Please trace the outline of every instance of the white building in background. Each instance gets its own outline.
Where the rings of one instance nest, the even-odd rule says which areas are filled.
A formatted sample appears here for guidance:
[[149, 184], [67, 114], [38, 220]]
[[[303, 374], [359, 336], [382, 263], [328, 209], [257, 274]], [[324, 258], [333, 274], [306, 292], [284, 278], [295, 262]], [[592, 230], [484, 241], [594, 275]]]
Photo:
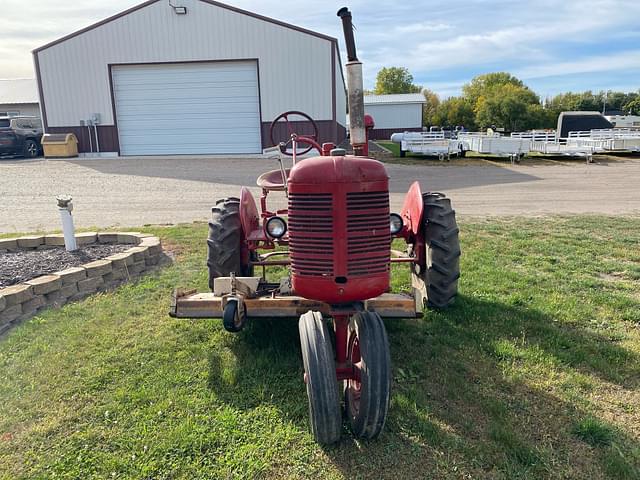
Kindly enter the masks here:
[[345, 136], [346, 95], [337, 39], [210, 0], [182, 0], [172, 3], [165, 0], [149, 0], [130, 9], [35, 50], [34, 56], [45, 129], [49, 133], [74, 132], [80, 141], [80, 151], [87, 152], [96, 141], [88, 142], [94, 130], [80, 125], [97, 119], [100, 151], [129, 155], [194, 154], [236, 154], [259, 153], [263, 147], [271, 146], [269, 127], [272, 120], [282, 112], [292, 110], [304, 111], [317, 122], [320, 142], [340, 142]]
[[420, 93], [413, 94], [364, 95], [365, 113], [373, 117], [375, 123], [375, 127], [371, 133], [369, 138], [376, 139], [383, 139], [388, 140], [393, 132], [416, 131], [421, 131], [423, 126], [423, 107], [426, 102], [424, 95]]
[[640, 116], [634, 115], [605, 115], [605, 118], [616, 128], [640, 128]]
[[40, 113], [38, 101], [38, 93], [36, 79], [0, 79], [0, 116], [33, 116], [40, 117]]

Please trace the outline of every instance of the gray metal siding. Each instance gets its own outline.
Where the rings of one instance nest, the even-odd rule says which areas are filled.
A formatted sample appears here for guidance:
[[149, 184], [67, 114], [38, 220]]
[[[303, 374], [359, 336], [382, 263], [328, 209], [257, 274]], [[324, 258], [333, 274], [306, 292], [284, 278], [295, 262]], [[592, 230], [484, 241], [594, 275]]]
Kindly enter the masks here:
[[422, 127], [422, 104], [391, 104], [365, 105], [365, 112], [373, 116], [376, 129], [392, 129], [415, 128]]
[[338, 123], [345, 127], [348, 125], [346, 125], [345, 116], [347, 112], [347, 102], [345, 86], [343, 80], [342, 72], [341, 68], [345, 67], [340, 65], [340, 57], [336, 48], [334, 54], [335, 56], [335, 61], [336, 69], [335, 74], [336, 96], [336, 119]]
[[[94, 113], [100, 113], [104, 124], [113, 125], [113, 119], [108, 69], [108, 64], [167, 62], [178, 62], [259, 58], [260, 64], [260, 83], [262, 121], [269, 121], [283, 111], [290, 109], [304, 110], [317, 120], [330, 120], [332, 116], [331, 59], [333, 46], [331, 41], [304, 33], [243, 14], [195, 0], [182, 0], [180, 4], [188, 8], [188, 15], [176, 15], [166, 1], [162, 1], [152, 4], [38, 52], [43, 93], [49, 126], [75, 125]], [[342, 78], [336, 90], [343, 88]]]
[[38, 104], [0, 104], [0, 112], [13, 112], [17, 111], [20, 115], [25, 116], [33, 116], [40, 117], [40, 110]]

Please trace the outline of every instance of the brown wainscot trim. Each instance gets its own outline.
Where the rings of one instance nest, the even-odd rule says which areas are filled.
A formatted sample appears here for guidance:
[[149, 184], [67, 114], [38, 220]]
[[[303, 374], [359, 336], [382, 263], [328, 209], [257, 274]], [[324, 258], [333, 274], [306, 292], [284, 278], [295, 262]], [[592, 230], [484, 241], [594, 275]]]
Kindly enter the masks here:
[[[88, 127], [72, 126], [65, 126], [63, 127], [49, 127], [47, 130], [48, 133], [72, 133], [78, 138], [78, 153], [85, 153], [91, 152], [89, 139], [91, 135], [91, 144], [93, 147], [93, 152], [96, 152], [95, 132], [93, 127], [90, 127], [90, 133]], [[119, 152], [118, 136], [116, 127], [112, 125], [100, 125], [97, 127], [98, 133], [100, 152]]]

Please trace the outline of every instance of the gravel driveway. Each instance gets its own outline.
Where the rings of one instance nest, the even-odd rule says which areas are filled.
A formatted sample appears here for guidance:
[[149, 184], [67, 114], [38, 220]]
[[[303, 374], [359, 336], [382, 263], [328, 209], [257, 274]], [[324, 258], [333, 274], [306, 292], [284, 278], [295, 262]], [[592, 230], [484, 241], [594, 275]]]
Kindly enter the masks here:
[[[238, 196], [241, 185], [251, 186], [254, 193], [259, 197], [259, 189], [253, 187], [259, 173], [278, 167], [273, 160], [258, 158], [247, 159], [229, 158], [129, 158], [124, 159], [40, 160], [0, 160], [0, 233], [28, 232], [61, 228], [54, 196], [63, 193], [73, 194], [75, 207], [74, 214], [76, 225], [81, 227], [136, 226], [147, 224], [168, 224], [207, 219], [211, 206], [216, 199], [227, 196]], [[528, 215], [593, 213], [610, 214], [640, 214], [640, 158], [587, 165], [583, 163], [504, 166], [483, 165], [471, 166], [430, 166], [389, 164], [387, 168], [390, 175], [392, 208], [399, 209], [405, 192], [413, 180], [419, 180], [424, 190], [442, 191], [450, 196], [459, 215], [481, 216], [492, 215]], [[284, 206], [282, 194], [275, 193], [276, 206]]]

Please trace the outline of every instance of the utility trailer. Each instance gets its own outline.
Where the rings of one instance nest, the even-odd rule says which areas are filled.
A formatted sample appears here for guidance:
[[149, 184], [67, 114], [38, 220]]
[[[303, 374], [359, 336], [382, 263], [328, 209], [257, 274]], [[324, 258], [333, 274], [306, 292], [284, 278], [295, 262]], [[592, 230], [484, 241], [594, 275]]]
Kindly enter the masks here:
[[594, 147], [585, 145], [574, 145], [558, 142], [531, 141], [530, 151], [539, 153], [543, 155], [554, 156], [581, 157], [587, 158], [586, 159], [589, 164], [593, 161], [593, 155], [596, 150]]
[[535, 152], [543, 155], [556, 156], [585, 157], [588, 162], [592, 162], [592, 154], [598, 150], [594, 145], [580, 144], [573, 144], [557, 137], [557, 132], [553, 130], [533, 130], [524, 132], [512, 132], [511, 137], [525, 142], [529, 142], [529, 152]]
[[518, 138], [506, 137], [497, 132], [482, 133], [478, 132], [462, 132], [458, 134], [458, 138], [462, 143], [465, 151], [473, 151], [479, 153], [511, 158], [512, 163], [516, 162], [529, 153], [529, 141]]
[[567, 143], [574, 145], [583, 145], [592, 146], [599, 151], [616, 152], [640, 152], [640, 129], [627, 129], [618, 128], [614, 129], [595, 129], [588, 131], [583, 131], [569, 132]]
[[396, 133], [391, 136], [391, 141], [400, 145], [400, 157], [405, 157], [407, 152], [427, 156], [435, 156], [442, 160], [449, 160], [453, 156], [464, 156], [464, 150], [462, 144], [458, 139], [447, 138], [444, 131], [438, 132], [412, 132]]

